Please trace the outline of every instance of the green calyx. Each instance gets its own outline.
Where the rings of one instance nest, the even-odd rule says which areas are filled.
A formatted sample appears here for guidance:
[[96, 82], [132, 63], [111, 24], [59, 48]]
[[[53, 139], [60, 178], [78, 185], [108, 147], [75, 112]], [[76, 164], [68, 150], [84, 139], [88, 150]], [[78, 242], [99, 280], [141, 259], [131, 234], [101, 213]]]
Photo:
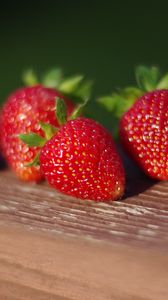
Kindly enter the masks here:
[[89, 97], [88, 99], [86, 98], [83, 102], [83, 103], [78, 104], [72, 113], [70, 117], [70, 120], [73, 120], [79, 117], [82, 113], [85, 108], [85, 107], [87, 104], [89, 100]]
[[56, 98], [56, 117], [60, 126], [64, 125], [67, 121], [76, 119], [77, 118], [81, 116], [89, 100], [89, 98], [84, 100], [84, 101], [76, 105], [73, 111], [69, 117], [68, 116], [67, 112], [67, 108], [64, 100], [60, 98]]
[[79, 102], [88, 98], [90, 98], [92, 91], [93, 82], [90, 80], [85, 79], [84, 75], [65, 76], [61, 68], [54, 68], [45, 73], [41, 78], [36, 75], [34, 71], [30, 69], [24, 72], [22, 78], [25, 85], [30, 86], [41, 84], [45, 86], [45, 87], [54, 88], [58, 90], [63, 94], [72, 98], [73, 101]]
[[29, 69], [25, 71], [24, 71], [22, 76], [22, 80], [26, 86], [33, 86], [39, 84], [39, 81], [37, 76], [35, 72], [33, 71], [35, 70]]
[[40, 135], [32, 132], [25, 134], [20, 134], [19, 137], [21, 141], [25, 143], [28, 147], [35, 147], [42, 148], [48, 140], [49, 140], [55, 135], [58, 130], [58, 128], [54, 127], [54, 126], [47, 123], [44, 123], [40, 121], [39, 123], [44, 134], [44, 137], [43, 137]]
[[[44, 136], [44, 137], [35, 133], [31, 132], [26, 134], [20, 134], [19, 137], [21, 141], [25, 143], [28, 147], [38, 147], [39, 149], [34, 159], [29, 163], [24, 166], [29, 167], [40, 165], [39, 164], [40, 148], [42, 148], [48, 140], [50, 140], [56, 133], [60, 129], [50, 124], [46, 123], [40, 121], [39, 123]], [[85, 99], [82, 104], [78, 104], [72, 113], [69, 118], [68, 118], [66, 105], [63, 99], [56, 97], [55, 101], [56, 103], [55, 111], [56, 119], [57, 120], [59, 125], [62, 126], [69, 120], [73, 120], [80, 116], [82, 112], [88, 101], [88, 99]]]
[[154, 90], [157, 89], [157, 85], [161, 76], [160, 71], [157, 67], [153, 66], [149, 68], [150, 67], [142, 66], [138, 66], [135, 70], [135, 74], [137, 83], [139, 88], [144, 92], [149, 92]]
[[50, 124], [46, 123], [40, 121], [39, 123], [41, 127], [41, 128], [45, 134], [45, 141], [49, 140], [51, 139], [53, 135], [55, 135], [58, 130], [59, 129], [54, 126]]
[[160, 89], [168, 89], [168, 73], [162, 76], [161, 72], [159, 68], [155, 66], [150, 67], [142, 66], [138, 66], [135, 71], [137, 83], [139, 87], [143, 92], [143, 94], [147, 92], [149, 92]]
[[39, 149], [39, 150], [33, 160], [29, 163], [25, 165], [27, 167], [38, 166], [39, 164], [40, 149], [44, 146], [46, 142], [52, 138], [56, 133], [58, 130], [59, 129], [50, 124], [46, 123], [40, 121], [39, 123], [44, 136], [43, 138], [41, 135], [32, 132], [25, 134], [20, 134], [19, 137], [21, 141], [25, 143], [28, 147], [38, 147]]
[[105, 107], [107, 111], [112, 112], [115, 117], [120, 118], [122, 114], [130, 108], [137, 98], [138, 98], [143, 94], [141, 90], [139, 88], [133, 87], [127, 87], [117, 93], [117, 92], [112, 93], [112, 95], [107, 96], [103, 96], [97, 99], [97, 100], [101, 105]]
[[64, 125], [67, 121], [67, 108], [65, 103], [63, 99], [59, 98], [57, 98], [56, 101], [56, 117], [60, 126]]
[[[44, 134], [44, 137], [41, 136], [32, 132], [31, 132], [27, 134], [20, 134], [19, 137], [21, 141], [25, 143], [28, 147], [35, 147], [42, 148], [45, 144], [47, 141], [51, 139], [53, 135], [55, 135], [58, 130], [57, 128], [47, 123], [39, 122], [39, 123]], [[24, 166], [29, 167], [40, 165], [39, 164], [40, 148], [34, 159], [29, 163]]]
[[135, 74], [137, 85], [138, 86], [133, 86], [127, 87], [112, 93], [111, 95], [104, 96], [97, 98], [97, 102], [105, 108], [108, 112], [112, 113], [114, 118], [117, 120], [115, 125], [114, 132], [116, 132], [116, 128], [118, 128], [118, 122], [119, 120], [126, 111], [135, 103], [137, 99], [146, 93], [149, 92], [159, 89], [168, 89], [168, 73], [166, 74], [162, 77], [161, 74], [160, 69], [155, 66], [150, 67], [144, 66], [138, 66], [135, 70]]
[[20, 136], [19, 136], [22, 141], [27, 145], [30, 147], [41, 147], [39, 148], [43, 147], [46, 141], [46, 139], [37, 134], [30, 132], [32, 133], [24, 134], [20, 134]]
[[68, 120], [73, 120], [79, 117], [82, 113], [85, 107], [89, 100], [90, 99], [86, 99], [81, 103], [77, 105], [76, 106], [71, 115], [68, 118], [67, 112], [67, 108], [65, 103], [63, 99], [59, 98], [57, 98], [56, 101], [56, 117], [60, 126], [64, 125]]

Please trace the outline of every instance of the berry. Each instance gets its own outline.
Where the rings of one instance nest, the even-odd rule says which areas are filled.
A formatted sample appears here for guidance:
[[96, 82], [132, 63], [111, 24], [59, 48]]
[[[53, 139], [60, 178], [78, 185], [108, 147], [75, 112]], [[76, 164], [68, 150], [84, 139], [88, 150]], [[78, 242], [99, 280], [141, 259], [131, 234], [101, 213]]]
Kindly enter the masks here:
[[73, 104], [69, 100], [64, 98], [58, 91], [51, 88], [46, 88], [40, 84], [36, 86], [22, 88], [11, 94], [4, 105], [1, 117], [1, 143], [4, 156], [8, 164], [13, 170], [20, 179], [27, 181], [38, 181], [42, 179], [42, 175], [39, 166], [34, 166], [26, 167], [25, 165], [34, 159], [39, 149], [38, 147], [29, 147], [22, 142], [17, 136], [21, 133], [27, 133], [32, 132], [37, 133], [43, 136], [43, 132], [39, 123], [39, 121], [45, 122], [55, 126], [59, 126], [57, 120], [55, 116], [55, 108], [56, 104], [55, 101], [56, 97], [60, 97], [65, 99], [68, 109], [69, 115], [73, 109]]
[[168, 112], [168, 90], [158, 90], [151, 92], [147, 93], [138, 100], [135, 103], [122, 117], [120, 123], [120, 137], [122, 144], [126, 150], [131, 156], [139, 165], [143, 169], [145, 173], [154, 178], [162, 180], [168, 180]]
[[119, 128], [120, 141], [127, 152], [137, 163], [144, 171], [148, 175], [153, 178], [161, 180], [168, 180], [168, 140], [167, 136], [168, 128], [168, 74], [166, 74], [162, 77], [159, 69], [154, 66], [150, 68], [143, 66], [138, 66], [135, 71], [136, 71], [137, 86], [133, 87], [127, 87], [121, 90], [117, 94], [116, 92], [109, 96], [100, 97], [98, 100], [108, 111], [113, 112], [113, 118]]
[[83, 199], [102, 200], [114, 200], [119, 198], [123, 195], [125, 183], [125, 176], [123, 166], [120, 159], [111, 136], [103, 127], [91, 119], [83, 118], [77, 118], [77, 119], [69, 121], [59, 129], [59, 131], [42, 147], [40, 155], [40, 161], [41, 171], [51, 186], [64, 193], [73, 196]]

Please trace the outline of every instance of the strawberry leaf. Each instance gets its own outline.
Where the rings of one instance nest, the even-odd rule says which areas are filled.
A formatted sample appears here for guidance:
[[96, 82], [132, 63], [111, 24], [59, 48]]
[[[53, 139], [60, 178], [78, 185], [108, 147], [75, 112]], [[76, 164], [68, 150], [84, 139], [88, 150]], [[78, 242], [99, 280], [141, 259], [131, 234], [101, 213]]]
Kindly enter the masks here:
[[66, 123], [67, 119], [67, 108], [65, 103], [63, 99], [56, 97], [56, 117], [58, 121], [59, 125], [62, 125]]
[[140, 97], [141, 95], [142, 97], [143, 92], [138, 88], [130, 86], [131, 87], [127, 87], [121, 90], [121, 95], [122, 93], [123, 97], [129, 100], [130, 98], [134, 100]]
[[58, 128], [57, 128], [52, 125], [47, 123], [39, 122], [41, 127], [45, 134], [46, 139], [49, 140], [51, 139], [54, 134], [55, 136], [55, 134], [58, 130]]
[[37, 134], [33, 133], [29, 133], [27, 134], [20, 134], [19, 137], [24, 143], [30, 147], [43, 147], [46, 142], [46, 139], [42, 137]]
[[82, 82], [81, 83], [76, 90], [75, 93], [76, 96], [82, 99], [87, 99], [91, 97], [92, 88], [93, 84], [93, 81], [89, 80], [85, 80]]
[[58, 68], [54, 68], [56, 69], [52, 69], [47, 72], [44, 76], [42, 80], [42, 84], [46, 87], [53, 88], [59, 88], [60, 85], [63, 80], [63, 73], [62, 69]]
[[80, 102], [86, 99], [90, 98], [92, 90], [93, 82], [94, 81], [88, 80], [84, 80], [84, 76], [82, 75], [76, 75], [67, 78], [64, 80], [62, 82], [59, 87], [59, 90], [64, 94], [68, 96], [73, 98], [76, 102]]
[[157, 86], [157, 89], [168, 89], [168, 74], [167, 74], [163, 76], [159, 82]]
[[153, 66], [150, 68], [149, 68], [145, 66], [138, 66], [135, 71], [136, 78], [139, 88], [146, 92], [149, 92], [155, 89], [156, 89], [158, 81], [159, 81], [160, 76], [160, 72], [158, 68], [154, 66]]
[[26, 86], [33, 86], [38, 84], [39, 82], [37, 77], [35, 73], [32, 69], [28, 69], [30, 70], [27, 70], [23, 73], [22, 78], [23, 81]]
[[36, 155], [34, 159], [29, 163], [25, 164], [25, 167], [29, 167], [36, 166], [40, 165], [39, 158], [40, 154], [40, 150]]
[[63, 80], [64, 81], [60, 84], [59, 89], [60, 91], [64, 93], [69, 94], [73, 93], [77, 88], [83, 79], [85, 77], [82, 75], [75, 75]]
[[44, 74], [44, 76], [39, 81], [33, 70], [27, 70], [23, 75], [23, 80], [26, 86], [33, 86], [39, 84], [41, 84], [46, 87], [50, 88], [54, 88], [58, 90], [63, 94], [73, 100], [74, 102], [79, 103], [83, 100], [91, 96], [92, 86], [93, 86], [93, 82], [89, 80], [84, 80], [84, 75], [65, 76], [61, 68], [53, 68]]
[[129, 109], [132, 105], [142, 94], [141, 90], [137, 88], [132, 87], [128, 87], [124, 89], [119, 91], [118, 93], [115, 92], [111, 95], [107, 96], [103, 96], [97, 99], [97, 100], [101, 105], [105, 107], [105, 109], [109, 112], [113, 112], [113, 116], [120, 118], [123, 114], [125, 112]]
[[114, 99], [112, 95], [108, 95], [110, 96], [103, 96], [98, 98], [97, 101], [99, 103], [106, 108], [106, 110], [110, 112], [114, 111], [116, 103], [115, 97]]

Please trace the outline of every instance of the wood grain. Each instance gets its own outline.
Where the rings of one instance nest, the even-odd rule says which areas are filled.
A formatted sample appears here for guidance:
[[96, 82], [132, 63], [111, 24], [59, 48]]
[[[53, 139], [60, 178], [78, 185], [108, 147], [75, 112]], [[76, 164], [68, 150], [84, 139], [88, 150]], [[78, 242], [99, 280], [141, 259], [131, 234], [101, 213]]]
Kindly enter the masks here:
[[91, 201], [83, 201], [59, 194], [45, 183], [39, 185], [22, 183], [8, 170], [3, 169], [0, 173], [0, 299], [5, 300], [111, 300], [167, 300], [168, 290], [168, 182], [153, 182], [131, 169], [131, 178], [128, 173], [126, 196], [121, 201], [106, 203], [98, 203]]
[[[56, 191], [45, 184], [34, 185], [19, 182], [11, 172], [7, 170], [3, 170], [0, 174], [0, 224], [18, 224], [31, 230], [38, 230], [47, 232], [51, 234], [62, 234], [80, 237], [82, 236], [88, 239], [129, 244], [139, 245], [147, 247], [163, 249], [168, 249], [168, 182], [149, 182], [145, 179], [136, 179], [131, 182], [132, 188], [129, 192], [129, 183], [128, 185], [127, 196], [125, 200], [108, 203], [97, 203], [93, 201], [83, 201], [57, 193]], [[145, 185], [149, 186], [145, 189]], [[140, 189], [144, 191], [139, 192]], [[131, 190], [131, 197], [129, 194]]]
[[30, 232], [22, 229], [10, 228], [0, 226], [0, 299], [16, 300], [112, 300], [167, 300], [168, 288], [168, 259], [167, 252], [163, 251], [157, 251], [126, 246], [120, 246], [103, 242], [96, 242], [85, 240], [81, 238], [64, 237], [56, 235], [49, 236], [45, 233]]

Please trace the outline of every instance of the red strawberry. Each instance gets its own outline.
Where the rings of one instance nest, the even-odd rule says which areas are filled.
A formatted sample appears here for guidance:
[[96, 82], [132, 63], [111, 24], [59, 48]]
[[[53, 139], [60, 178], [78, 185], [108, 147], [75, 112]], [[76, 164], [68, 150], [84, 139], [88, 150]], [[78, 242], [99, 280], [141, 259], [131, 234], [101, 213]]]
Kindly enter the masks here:
[[121, 197], [123, 194], [125, 182], [124, 170], [120, 159], [117, 153], [114, 143], [110, 134], [100, 125], [91, 119], [82, 118], [78, 118], [75, 120], [68, 121], [58, 132], [54, 137], [45, 144], [41, 151], [40, 158], [41, 169], [45, 177], [51, 186], [62, 192], [82, 199], [105, 200], [114, 200]]
[[110, 108], [120, 120], [120, 129], [119, 133], [122, 144], [128, 153], [150, 177], [162, 180], [168, 180], [168, 73], [162, 78], [160, 78], [160, 73], [156, 67], [149, 68], [141, 66], [136, 69], [136, 75], [139, 88], [135, 87], [126, 88], [118, 94], [113, 94], [110, 100], [110, 97], [101, 99], [101, 103], [105, 100], [105, 106]]
[[[41, 129], [43, 126], [38, 121], [44, 122], [51, 125], [58, 126], [58, 122], [55, 116], [56, 97], [60, 97], [65, 100], [68, 108], [68, 116], [72, 111], [74, 106], [70, 100], [68, 100], [69, 96], [63, 98], [62, 94], [70, 95], [75, 99], [80, 100], [90, 96], [91, 91], [92, 81], [84, 80], [84, 76], [78, 75], [67, 77], [63, 76], [62, 70], [57, 68], [49, 71], [42, 79], [42, 85], [36, 85], [39, 81], [33, 71], [29, 70], [24, 75], [24, 82], [31, 87], [19, 89], [10, 96], [3, 109], [1, 124], [1, 136], [3, 152], [6, 159], [9, 165], [20, 179], [30, 181], [39, 181], [42, 177], [39, 166], [36, 164], [35, 166], [30, 164], [28, 168], [25, 165], [34, 159], [37, 160], [37, 155], [40, 147], [33, 148], [34, 143], [28, 147], [22, 141], [18, 139], [18, 134], [31, 132], [40, 134], [41, 136], [45, 135]], [[54, 128], [50, 126], [47, 138], [52, 135]], [[41, 146], [43, 142], [42, 138], [36, 146]]]
[[148, 93], [143, 96], [125, 113], [120, 122], [120, 138], [122, 143], [124, 147], [127, 151], [136, 161], [148, 175], [154, 178], [162, 180], [168, 180], [168, 90], [158, 90], [156, 91]]
[[[45, 137], [41, 141], [41, 153], [39, 150], [39, 159], [42, 173], [50, 184], [58, 190], [62, 192], [82, 199], [105, 200], [114, 200], [119, 198], [123, 195], [125, 184], [125, 176], [123, 166], [118, 154], [111, 136], [103, 127], [91, 119], [83, 118], [79, 118], [78, 116], [86, 102], [80, 105], [75, 109], [68, 122], [67, 119], [66, 107], [63, 100], [57, 98], [57, 105], [56, 110], [59, 123], [62, 127], [56, 131], [51, 139], [47, 138], [47, 133], [49, 129], [48, 125], [43, 124], [43, 129], [45, 133]], [[28, 146], [35, 144], [35, 139], [38, 145], [39, 143], [39, 137], [32, 134], [20, 135], [20, 137]], [[36, 158], [34, 163], [37, 163]]]
[[[58, 91], [51, 88], [46, 88], [41, 85], [36, 86], [23, 88], [18, 90], [11, 95], [7, 100], [3, 108], [1, 120], [1, 142], [4, 156], [6, 159], [9, 165], [20, 179], [30, 181], [39, 181], [42, 177], [39, 166], [35, 166], [25, 167], [25, 164], [30, 162], [37, 155], [38, 148], [34, 148], [26, 146], [17, 136], [21, 133], [27, 133], [31, 132], [38, 133], [42, 136], [43, 134], [39, 121], [45, 122], [58, 127], [58, 123], [55, 117], [55, 98], [60, 97], [65, 99]], [[66, 98], [66, 102], [68, 106], [68, 113], [70, 114], [73, 109], [73, 104]]]

